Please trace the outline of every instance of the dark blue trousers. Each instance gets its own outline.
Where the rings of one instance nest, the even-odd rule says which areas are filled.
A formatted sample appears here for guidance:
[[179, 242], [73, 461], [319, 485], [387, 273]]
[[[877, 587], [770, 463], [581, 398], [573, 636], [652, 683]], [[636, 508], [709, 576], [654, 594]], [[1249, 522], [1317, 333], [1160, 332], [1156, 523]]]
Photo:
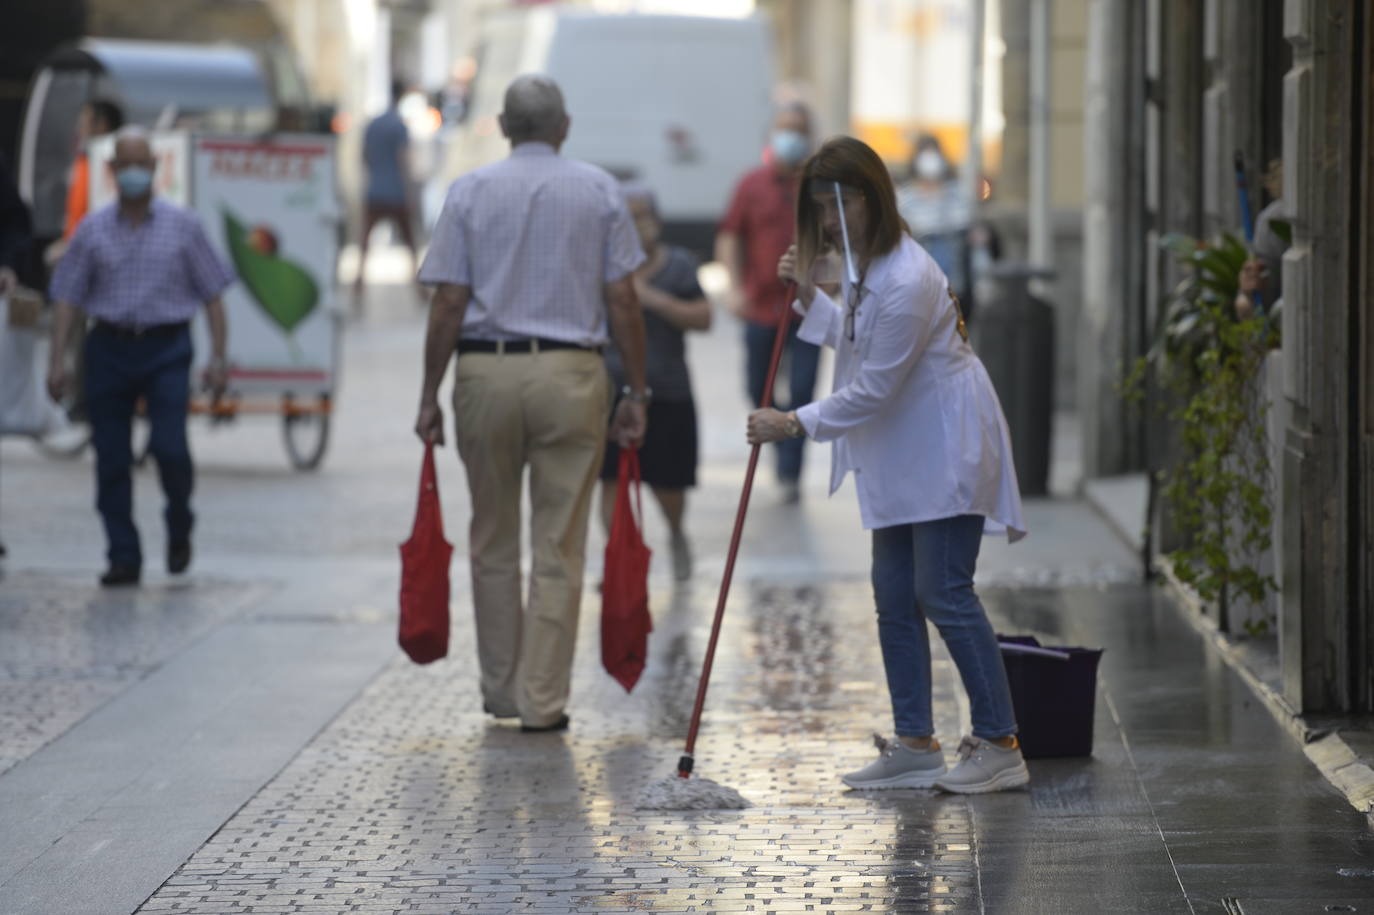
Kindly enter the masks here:
[[156, 462], [166, 501], [164, 514], [169, 545], [189, 541], [193, 520], [189, 502], [193, 486], [193, 468], [187, 437], [192, 345], [188, 328], [128, 338], [96, 325], [87, 336], [85, 352], [85, 383], [89, 418], [96, 457], [97, 508], [103, 519], [108, 544], [109, 563], [141, 567], [142, 557], [139, 534], [132, 515], [132, 422], [138, 400], [143, 399], [151, 429], [149, 449]]
[[[817, 378], [820, 348], [797, 337], [798, 325], [794, 322], [785, 341], [778, 381], [774, 390], [774, 407], [786, 411], [794, 410], [812, 401]], [[747, 380], [750, 397], [757, 408], [761, 403], [777, 327], [745, 321], [745, 341], [747, 356]], [[803, 449], [805, 437], [785, 439], [777, 442], [777, 477], [782, 482], [795, 482], [799, 480], [803, 464]], [[785, 378], [787, 383], [785, 392], [782, 382]]]

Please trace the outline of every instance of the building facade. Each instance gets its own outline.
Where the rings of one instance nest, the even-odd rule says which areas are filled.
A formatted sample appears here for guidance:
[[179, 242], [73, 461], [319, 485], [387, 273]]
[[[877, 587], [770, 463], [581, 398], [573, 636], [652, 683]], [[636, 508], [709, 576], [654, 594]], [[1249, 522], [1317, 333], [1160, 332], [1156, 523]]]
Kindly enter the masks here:
[[[1223, 231], [1241, 234], [1241, 202], [1233, 163], [1237, 152], [1247, 167], [1254, 210], [1267, 202], [1255, 178], [1273, 164], [1281, 170], [1281, 206], [1293, 239], [1282, 259], [1282, 343], [1256, 382], [1267, 416], [1275, 518], [1271, 553], [1252, 558], [1280, 584], [1270, 601], [1217, 622], [1236, 631], [1246, 621], [1272, 624], [1272, 657], [1260, 673], [1294, 712], [1374, 712], [1374, 499], [1374, 318], [1370, 311], [1374, 185], [1369, 154], [1374, 115], [1370, 94], [1374, 15], [1360, 0], [1151, 0], [1140, 5], [1091, 0], [1086, 89], [1084, 260], [1079, 397], [1083, 416], [1085, 469], [1091, 477], [1159, 467], [1170, 458], [1168, 425], [1123, 403], [1118, 387], [1125, 367], [1150, 346], [1160, 301], [1179, 279], [1179, 266], [1160, 253], [1159, 238], [1173, 231], [1207, 238]], [[1151, 518], [1158, 550], [1172, 545], [1167, 513]]]

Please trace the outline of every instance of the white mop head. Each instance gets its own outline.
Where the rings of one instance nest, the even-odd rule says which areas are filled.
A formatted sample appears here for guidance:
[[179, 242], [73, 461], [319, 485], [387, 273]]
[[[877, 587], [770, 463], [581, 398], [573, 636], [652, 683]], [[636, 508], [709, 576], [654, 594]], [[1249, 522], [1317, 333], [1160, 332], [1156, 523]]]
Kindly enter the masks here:
[[638, 809], [667, 810], [745, 809], [751, 806], [750, 802], [734, 789], [721, 785], [710, 779], [693, 777], [685, 778], [675, 775], [655, 781], [646, 786], [635, 803]]

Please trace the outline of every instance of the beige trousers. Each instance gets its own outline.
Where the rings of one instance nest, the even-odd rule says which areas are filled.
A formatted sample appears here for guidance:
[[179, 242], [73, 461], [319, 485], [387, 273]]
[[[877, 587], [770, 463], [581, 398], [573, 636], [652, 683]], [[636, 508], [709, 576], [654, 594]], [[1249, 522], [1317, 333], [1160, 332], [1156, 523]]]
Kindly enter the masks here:
[[[497, 715], [519, 715], [525, 725], [542, 726], [557, 722], [568, 700], [580, 605], [590, 500], [604, 454], [609, 406], [609, 382], [601, 356], [590, 351], [558, 350], [527, 354], [466, 353], [458, 357], [454, 398], [457, 446], [466, 469], [473, 510], [470, 531], [470, 557], [482, 694], [487, 708]], [[527, 602], [522, 600], [521, 559], [522, 481], [529, 466], [531, 569]]]

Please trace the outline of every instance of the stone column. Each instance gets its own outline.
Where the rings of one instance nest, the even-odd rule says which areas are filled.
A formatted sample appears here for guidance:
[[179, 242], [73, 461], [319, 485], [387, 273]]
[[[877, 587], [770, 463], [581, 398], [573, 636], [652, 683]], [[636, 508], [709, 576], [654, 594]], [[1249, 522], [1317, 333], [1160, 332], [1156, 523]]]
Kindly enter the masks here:
[[1140, 465], [1139, 435], [1128, 428], [1128, 413], [1117, 389], [1125, 369], [1138, 350], [1135, 318], [1143, 299], [1143, 207], [1142, 62], [1141, 7], [1107, 0], [1090, 1], [1084, 115], [1083, 293], [1078, 328], [1078, 402], [1082, 432], [1084, 472], [1087, 478], [1123, 472]]
[[1207, 0], [1205, 12], [1204, 55], [1213, 77], [1203, 97], [1203, 170], [1204, 228], [1208, 236], [1223, 231], [1240, 236], [1242, 227], [1232, 156], [1238, 150], [1243, 153], [1252, 176], [1262, 169], [1261, 123], [1262, 83], [1260, 76], [1262, 37], [1260, 5], [1252, 0]]
[[1358, 177], [1352, 161], [1354, 142], [1352, 120], [1353, 4], [1363, 0], [1286, 0], [1284, 32], [1294, 49], [1293, 67], [1284, 79], [1284, 196], [1292, 216], [1293, 244], [1283, 258], [1283, 338], [1284, 394], [1290, 408], [1282, 472], [1284, 574], [1281, 644], [1284, 698], [1301, 711], [1341, 711], [1351, 708], [1351, 607], [1349, 531], [1351, 490], [1349, 461], [1350, 379], [1352, 190]]

